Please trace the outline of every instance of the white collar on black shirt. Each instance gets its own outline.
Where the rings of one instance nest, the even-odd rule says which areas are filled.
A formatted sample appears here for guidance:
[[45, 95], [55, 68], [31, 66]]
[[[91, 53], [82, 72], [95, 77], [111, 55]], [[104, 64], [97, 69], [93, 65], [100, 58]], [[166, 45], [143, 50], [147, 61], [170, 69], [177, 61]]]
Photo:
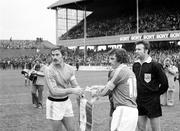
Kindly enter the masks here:
[[[153, 60], [152, 59], [149, 55], [148, 58], [142, 63], [149, 63]], [[142, 62], [138, 59], [138, 60], [134, 62], [136, 62], [140, 63]]]

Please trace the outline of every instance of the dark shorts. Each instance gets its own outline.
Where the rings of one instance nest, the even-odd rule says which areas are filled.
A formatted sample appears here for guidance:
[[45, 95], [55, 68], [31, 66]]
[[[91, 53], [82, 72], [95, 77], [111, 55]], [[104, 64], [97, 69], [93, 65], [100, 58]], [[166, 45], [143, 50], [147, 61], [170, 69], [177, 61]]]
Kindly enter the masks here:
[[112, 115], [115, 109], [112, 101], [110, 101], [110, 117], [112, 117]]
[[114, 106], [112, 98], [112, 94], [109, 95], [110, 108], [110, 117], [112, 117], [112, 115], [115, 109]]
[[146, 116], [150, 118], [154, 118], [162, 116], [162, 111], [160, 103], [160, 99], [161, 98], [157, 97], [147, 103], [139, 102], [137, 102], [138, 106], [139, 117], [140, 116]]

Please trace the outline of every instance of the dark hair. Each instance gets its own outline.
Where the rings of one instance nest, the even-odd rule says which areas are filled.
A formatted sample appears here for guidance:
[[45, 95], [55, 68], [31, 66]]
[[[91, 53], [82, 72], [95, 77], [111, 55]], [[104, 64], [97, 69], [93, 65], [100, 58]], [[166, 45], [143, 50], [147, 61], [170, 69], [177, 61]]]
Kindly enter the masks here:
[[128, 63], [129, 61], [129, 57], [125, 49], [121, 48], [122, 49], [119, 48], [115, 49], [115, 48], [111, 50], [107, 53], [110, 55], [114, 55], [114, 53], [117, 59], [117, 62], [124, 63]]
[[39, 70], [41, 67], [38, 63], [35, 67], [35, 70], [38, 71], [39, 71]]
[[34, 60], [36, 63], [37, 61], [41, 63], [42, 62], [40, 58], [38, 58]]
[[57, 50], [61, 52], [62, 56], [65, 56], [65, 53], [66, 51], [64, 46], [55, 46], [57, 47], [53, 47], [51, 50], [51, 55], [53, 50], [54, 51]]
[[134, 44], [136, 45], [143, 44], [144, 45], [144, 49], [149, 51], [148, 52], [149, 54], [150, 50], [150, 43], [147, 41], [138, 41]]

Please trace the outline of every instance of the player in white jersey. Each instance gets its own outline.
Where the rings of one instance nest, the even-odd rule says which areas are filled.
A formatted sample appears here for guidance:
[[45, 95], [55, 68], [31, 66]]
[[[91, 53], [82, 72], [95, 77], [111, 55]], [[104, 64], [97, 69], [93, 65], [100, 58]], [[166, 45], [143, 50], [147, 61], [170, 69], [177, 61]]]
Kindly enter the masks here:
[[46, 118], [51, 120], [53, 131], [61, 131], [62, 129], [62, 124], [63, 124], [67, 131], [75, 131], [75, 122], [74, 117], [71, 100], [68, 97], [69, 94], [75, 94], [80, 96], [83, 92], [82, 88], [80, 88], [75, 76], [75, 72], [73, 68], [69, 65], [65, 63], [64, 64], [63, 58], [64, 52], [63, 48], [53, 48], [51, 51], [52, 61], [53, 59], [52, 63], [49, 66], [45, 71], [45, 79], [46, 77], [47, 86], [49, 90], [49, 94], [48, 98], [46, 102]]
[[112, 49], [109, 53], [109, 60], [112, 66], [113, 70], [109, 75], [109, 80], [103, 89], [97, 91], [95, 95], [104, 96], [109, 95], [111, 92], [112, 96], [113, 105], [115, 109], [112, 115], [111, 127], [111, 131], [135, 131], [136, 129], [138, 117], [138, 112], [136, 102], [137, 91], [136, 90], [136, 79], [135, 75], [132, 71], [127, 65], [129, 60], [126, 50], [122, 49]]

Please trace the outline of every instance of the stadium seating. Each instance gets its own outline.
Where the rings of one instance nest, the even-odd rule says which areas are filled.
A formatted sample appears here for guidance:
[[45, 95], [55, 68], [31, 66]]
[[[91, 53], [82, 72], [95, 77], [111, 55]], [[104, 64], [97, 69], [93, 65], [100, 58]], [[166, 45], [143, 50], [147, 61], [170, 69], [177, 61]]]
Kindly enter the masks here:
[[[131, 34], [136, 33], [136, 15], [131, 14], [127, 13], [127, 14], [118, 15], [111, 17], [113, 16], [107, 16], [103, 18], [98, 16], [98, 14], [96, 17], [96, 14], [91, 14], [91, 15], [87, 17], [87, 37], [91, 37], [108, 36], [124, 34]], [[149, 32], [166, 31], [175, 30], [179, 30], [180, 28], [179, 19], [180, 21], [180, 11], [177, 9], [173, 8], [167, 9], [163, 7], [152, 7], [149, 9], [144, 9], [139, 11], [139, 31], [140, 33]], [[84, 36], [84, 30], [83, 32], [84, 23], [82, 20], [80, 23], [58, 38], [61, 40], [83, 38]]]

